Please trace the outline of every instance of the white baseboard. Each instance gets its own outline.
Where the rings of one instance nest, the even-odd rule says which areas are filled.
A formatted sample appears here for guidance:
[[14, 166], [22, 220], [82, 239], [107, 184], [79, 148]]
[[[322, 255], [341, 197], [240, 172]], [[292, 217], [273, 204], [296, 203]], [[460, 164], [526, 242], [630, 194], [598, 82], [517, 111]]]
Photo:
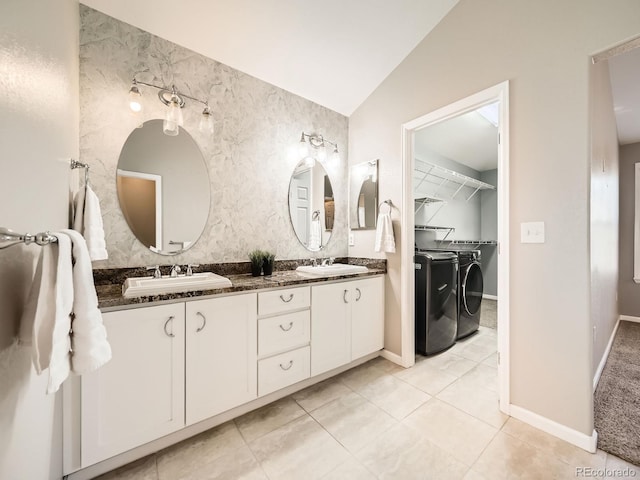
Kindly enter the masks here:
[[497, 302], [498, 298], [497, 295], [483, 294], [482, 297], [484, 299], [492, 300], [496, 300]]
[[386, 349], [383, 349], [380, 354], [382, 357], [398, 365], [403, 366], [405, 366], [403, 364], [402, 357]]
[[[618, 328], [620, 323], [620, 317], [615, 325], [607, 345], [598, 366], [593, 379], [593, 393], [596, 389], [607, 360]], [[640, 321], [640, 319], [637, 320]]]
[[597, 433], [594, 429], [590, 436], [573, 429], [530, 411], [521, 407], [511, 404], [510, 409], [511, 416], [541, 430], [587, 451], [595, 454], [597, 446]]
[[623, 320], [638, 323], [640, 323], [640, 317], [624, 315], [620, 315], [619, 318], [619, 320]]

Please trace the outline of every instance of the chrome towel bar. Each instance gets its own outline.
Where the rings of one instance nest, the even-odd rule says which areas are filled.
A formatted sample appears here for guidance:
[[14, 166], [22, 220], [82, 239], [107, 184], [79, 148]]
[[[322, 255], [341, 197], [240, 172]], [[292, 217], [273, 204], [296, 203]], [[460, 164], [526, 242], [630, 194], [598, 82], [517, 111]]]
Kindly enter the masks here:
[[0, 245], [0, 250], [7, 248], [20, 243], [28, 244], [34, 243], [41, 246], [47, 245], [51, 243], [57, 242], [57, 237], [48, 232], [42, 232], [34, 235], [29, 233], [21, 234], [0, 226], [0, 243], [11, 242], [6, 245]]

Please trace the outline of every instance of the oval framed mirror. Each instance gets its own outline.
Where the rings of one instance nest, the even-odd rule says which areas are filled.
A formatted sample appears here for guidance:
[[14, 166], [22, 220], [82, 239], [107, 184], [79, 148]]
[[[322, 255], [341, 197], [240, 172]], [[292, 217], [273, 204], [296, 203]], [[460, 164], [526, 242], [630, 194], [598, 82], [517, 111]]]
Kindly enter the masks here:
[[299, 241], [308, 250], [314, 252], [324, 249], [329, 241], [332, 233], [335, 215], [335, 205], [332, 185], [328, 175], [320, 162], [309, 157], [299, 162], [296, 166], [291, 176], [289, 188], [289, 212], [293, 229]]
[[162, 131], [163, 119], [145, 121], [141, 128], [136, 128], [128, 137], [123, 147], [118, 161], [116, 181], [120, 208], [132, 232], [141, 243], [154, 252], [165, 255], [175, 255], [191, 248], [201, 235], [208, 220], [210, 205], [210, 183], [207, 168], [201, 150], [188, 132], [181, 127], [177, 136], [167, 136]]

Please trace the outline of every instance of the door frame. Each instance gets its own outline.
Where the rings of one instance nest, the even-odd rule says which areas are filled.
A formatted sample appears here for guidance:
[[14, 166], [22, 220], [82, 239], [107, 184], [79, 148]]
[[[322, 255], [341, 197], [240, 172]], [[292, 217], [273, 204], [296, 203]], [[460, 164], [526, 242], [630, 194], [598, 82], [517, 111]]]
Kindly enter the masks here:
[[412, 185], [412, 174], [414, 166], [414, 154], [413, 137], [415, 132], [429, 126], [474, 110], [489, 103], [499, 102], [498, 182], [497, 189], [498, 200], [497, 227], [498, 279], [498, 361], [500, 408], [502, 412], [509, 414], [510, 398], [509, 301], [509, 162], [509, 81], [505, 81], [433, 111], [402, 125], [402, 146], [403, 190], [401, 216], [401, 303], [402, 307], [401, 318], [402, 366], [409, 367], [415, 363], [414, 286], [414, 268], [413, 261], [415, 234], [414, 229], [415, 224]]

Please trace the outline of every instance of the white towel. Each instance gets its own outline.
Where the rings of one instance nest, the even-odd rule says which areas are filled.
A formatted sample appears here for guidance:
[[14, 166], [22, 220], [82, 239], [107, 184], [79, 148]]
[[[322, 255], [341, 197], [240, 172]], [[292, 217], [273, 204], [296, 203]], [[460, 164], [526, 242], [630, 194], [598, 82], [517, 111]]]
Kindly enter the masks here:
[[395, 253], [395, 240], [390, 212], [383, 213], [380, 213], [378, 217], [374, 250], [377, 252], [383, 251], [389, 253]]
[[321, 231], [321, 227], [319, 218], [315, 218], [317, 219], [312, 219], [310, 226], [309, 238], [308, 243], [308, 248], [313, 249], [320, 249], [322, 245], [321, 240], [322, 242]]
[[73, 229], [79, 232], [84, 236], [89, 252], [91, 260], [104, 260], [108, 258], [108, 253], [106, 249], [106, 244], [101, 211], [98, 197], [88, 184], [76, 194], [74, 201], [74, 216]]
[[84, 219], [85, 197], [86, 188], [80, 188], [75, 195], [74, 199], [73, 220], [73, 224], [72, 228], [78, 232], [83, 233], [84, 229]]
[[73, 311], [71, 345], [72, 350], [71, 369], [74, 373], [81, 374], [93, 371], [105, 364], [111, 359], [111, 352], [98, 303], [97, 296], [93, 280], [93, 275], [89, 253], [85, 239], [77, 232], [73, 230], [62, 231], [71, 239], [74, 264], [73, 269]]
[[32, 344], [32, 360], [38, 375], [49, 367], [49, 377], [47, 393], [55, 393], [70, 372], [70, 354], [71, 346], [70, 335], [73, 298], [73, 288], [71, 254], [71, 242], [68, 236], [57, 232], [58, 242], [42, 247], [33, 282], [21, 321], [20, 335], [21, 343]]

